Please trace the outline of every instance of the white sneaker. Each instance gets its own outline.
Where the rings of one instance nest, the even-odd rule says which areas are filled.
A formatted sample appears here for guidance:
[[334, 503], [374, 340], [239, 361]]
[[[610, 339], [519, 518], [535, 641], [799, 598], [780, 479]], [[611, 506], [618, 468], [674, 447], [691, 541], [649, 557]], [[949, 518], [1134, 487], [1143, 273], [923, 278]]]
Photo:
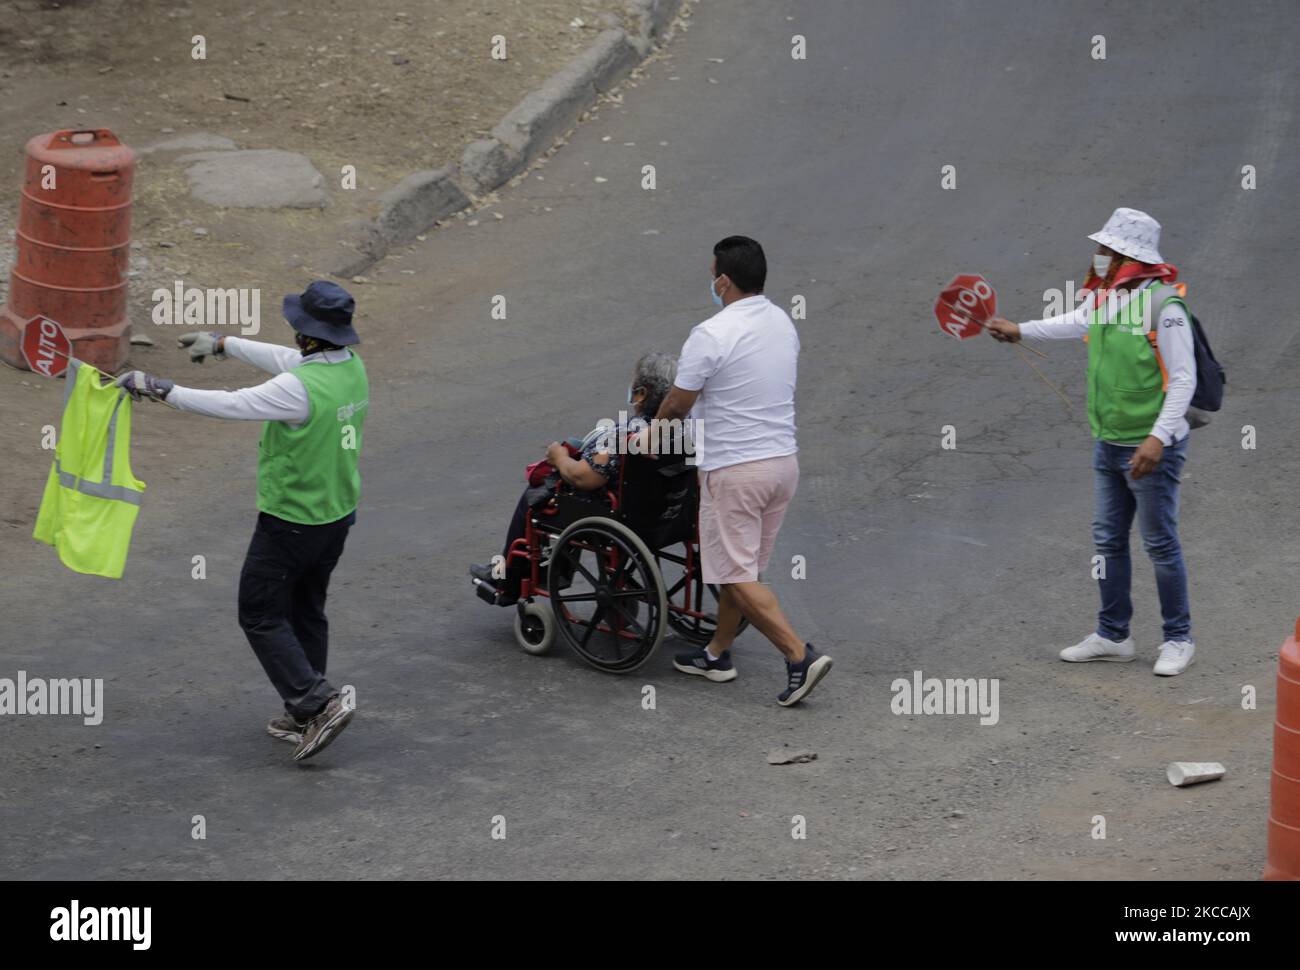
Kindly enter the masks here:
[[1191, 665], [1194, 659], [1195, 649], [1194, 643], [1188, 639], [1178, 641], [1167, 641], [1162, 644], [1159, 656], [1153, 668], [1154, 674], [1158, 676], [1174, 676], [1182, 673]]
[[1117, 662], [1128, 662], [1134, 660], [1136, 653], [1134, 641], [1131, 637], [1119, 642], [1109, 640], [1094, 632], [1078, 644], [1063, 649], [1060, 653], [1060, 659], [1069, 662], [1108, 661]]

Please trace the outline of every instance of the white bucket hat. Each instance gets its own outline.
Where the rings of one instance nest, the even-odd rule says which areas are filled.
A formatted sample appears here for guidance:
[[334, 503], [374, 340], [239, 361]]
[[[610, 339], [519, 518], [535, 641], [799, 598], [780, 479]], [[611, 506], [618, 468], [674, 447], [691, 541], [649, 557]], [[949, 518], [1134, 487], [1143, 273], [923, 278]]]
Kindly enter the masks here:
[[1146, 213], [1135, 209], [1122, 207], [1115, 210], [1101, 231], [1087, 237], [1091, 240], [1107, 246], [1121, 254], [1144, 263], [1162, 263], [1163, 259], [1158, 250], [1158, 245], [1161, 226], [1155, 219]]

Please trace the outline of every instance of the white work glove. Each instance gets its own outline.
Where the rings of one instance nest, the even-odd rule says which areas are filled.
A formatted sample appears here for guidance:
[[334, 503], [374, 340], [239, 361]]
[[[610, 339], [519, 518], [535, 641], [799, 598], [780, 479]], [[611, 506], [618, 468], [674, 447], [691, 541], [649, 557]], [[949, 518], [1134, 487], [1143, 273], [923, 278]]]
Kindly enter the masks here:
[[206, 357], [210, 356], [217, 360], [224, 359], [226, 355], [224, 351], [224, 337], [210, 332], [191, 332], [178, 336], [178, 347], [188, 348], [192, 362], [201, 364]]
[[125, 391], [136, 401], [146, 398], [160, 401], [165, 400], [167, 395], [174, 388], [174, 382], [169, 379], [155, 377], [139, 370], [132, 370], [115, 379], [114, 384]]

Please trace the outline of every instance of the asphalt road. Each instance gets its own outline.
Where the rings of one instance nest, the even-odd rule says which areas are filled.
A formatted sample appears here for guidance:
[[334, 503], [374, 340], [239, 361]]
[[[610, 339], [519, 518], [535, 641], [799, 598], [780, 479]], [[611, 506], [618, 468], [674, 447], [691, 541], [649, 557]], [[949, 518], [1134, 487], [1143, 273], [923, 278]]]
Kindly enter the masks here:
[[[0, 875], [12, 877], [1257, 878], [1263, 865], [1276, 649], [1295, 619], [1296, 348], [1293, 312], [1298, 15], [1292, 3], [889, 3], [708, 0], [645, 78], [576, 131], [561, 152], [473, 227], [458, 223], [381, 267], [357, 291], [373, 396], [365, 435], [363, 507], [332, 592], [332, 679], [357, 686], [359, 716], [335, 747], [301, 767], [261, 727], [277, 703], [234, 622], [238, 566], [251, 529], [256, 431], [154, 409], [139, 419], [134, 465], [151, 487], [123, 583], [75, 577], [35, 542], [5, 540], [1, 674], [105, 677], [107, 714], [101, 727], [53, 717], [0, 720]], [[671, 670], [672, 640], [636, 675], [602, 676], [563, 651], [536, 659], [514, 647], [509, 615], [474, 598], [463, 569], [497, 548], [526, 465], [544, 445], [618, 411], [637, 351], [677, 350], [692, 325], [711, 313], [705, 292], [712, 242], [737, 231], [766, 245], [771, 299], [807, 298], [798, 406], [803, 479], [769, 576], [798, 630], [837, 660], [832, 675], [801, 708], [776, 707], [783, 672], [777, 652], [751, 632], [737, 646], [738, 681], [710, 686]], [[1010, 350], [983, 339], [959, 344], [939, 332], [929, 307], [954, 272], [985, 273], [1012, 319], [1040, 316], [1043, 292], [1085, 271], [1095, 231], [1118, 204], [1152, 211], [1230, 377], [1226, 409], [1193, 437], [1184, 480], [1183, 539], [1190, 566], [1198, 664], [1175, 680], [1150, 675], [1160, 626], [1149, 565], [1135, 541], [1138, 664], [1065, 666], [1054, 654], [1092, 629], [1096, 590], [1089, 577], [1091, 493], [1081, 345], [1050, 345], [1040, 371], [1072, 401], [1072, 410]], [[894, 715], [892, 680], [924, 676], [999, 678], [1001, 719]], [[1178, 791], [1163, 779], [1169, 760], [1223, 760], [1227, 779]], [[769, 767], [766, 752], [784, 744], [818, 752], [811, 764]], [[43, 474], [3, 473], [5, 487], [38, 493]], [[807, 36], [807, 60], [790, 58], [792, 34]], [[190, 578], [194, 554], [207, 556], [208, 579]], [[1259, 188], [1241, 189], [1241, 166], [1254, 165]], [[1242, 710], [1243, 685], [1258, 689], [1258, 710]], [[956, 165], [957, 189], [940, 188], [943, 165]], [[507, 296], [507, 320], [490, 317], [495, 294]], [[641, 709], [644, 685], [657, 687], [657, 710]], [[807, 557], [807, 579], [790, 578], [794, 555]], [[1106, 36], [1106, 60], [1090, 58], [1094, 34]], [[645, 164], [656, 166], [657, 189], [640, 188]], [[944, 425], [956, 428], [956, 450], [939, 447]], [[193, 815], [205, 816], [207, 839], [191, 838]], [[793, 816], [804, 816], [808, 838], [791, 838]], [[1241, 448], [1243, 425], [1256, 429], [1257, 448]], [[493, 816], [506, 817], [506, 839], [492, 839]]]

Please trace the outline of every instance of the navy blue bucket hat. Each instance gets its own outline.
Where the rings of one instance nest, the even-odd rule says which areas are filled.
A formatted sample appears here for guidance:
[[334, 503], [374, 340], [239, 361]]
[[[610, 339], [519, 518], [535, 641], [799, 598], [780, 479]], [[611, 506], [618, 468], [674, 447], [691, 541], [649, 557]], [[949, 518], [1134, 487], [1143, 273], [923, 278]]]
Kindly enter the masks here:
[[354, 298], [339, 285], [328, 281], [312, 281], [302, 295], [292, 294], [283, 298], [283, 316], [297, 332], [340, 346], [356, 345], [361, 341], [351, 323], [355, 307]]

